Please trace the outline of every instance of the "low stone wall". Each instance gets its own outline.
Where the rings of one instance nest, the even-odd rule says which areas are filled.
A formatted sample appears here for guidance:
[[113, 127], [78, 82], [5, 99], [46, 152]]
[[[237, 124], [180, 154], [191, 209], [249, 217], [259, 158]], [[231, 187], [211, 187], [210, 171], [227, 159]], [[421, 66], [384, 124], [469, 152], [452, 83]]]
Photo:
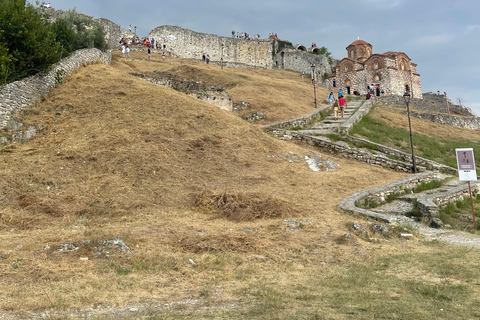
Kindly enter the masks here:
[[[411, 163], [412, 155], [392, 148], [387, 147], [383, 145], [372, 142], [371, 141], [347, 135], [346, 137], [348, 140], [359, 144], [372, 146], [372, 149], [377, 150], [382, 153], [400, 160], [404, 162], [410, 163], [410, 167], [412, 166]], [[424, 167], [428, 170], [433, 170], [455, 175], [457, 174], [457, 169], [449, 167], [427, 159], [415, 156], [416, 164], [418, 166]]]
[[[476, 130], [480, 129], [480, 117], [463, 117], [445, 114], [441, 114], [423, 113], [414, 111], [410, 111], [410, 116], [412, 117], [429, 120], [430, 121], [441, 124], [444, 124], [465, 129]], [[403, 114], [407, 114], [406, 110]]]
[[341, 209], [351, 213], [358, 213], [371, 218], [389, 223], [398, 223], [413, 224], [415, 223], [413, 219], [400, 215], [385, 214], [358, 207], [358, 206], [366, 203], [368, 199], [376, 202], [379, 204], [384, 203], [389, 194], [402, 193], [407, 189], [413, 189], [423, 182], [427, 182], [438, 179], [436, 172], [427, 172], [425, 173], [419, 174], [399, 180], [393, 182], [387, 185], [367, 190], [361, 191], [341, 201], [339, 205]]
[[277, 129], [286, 129], [288, 130], [294, 127], [302, 128], [308, 125], [313, 122], [318, 121], [323, 117], [323, 114], [327, 114], [332, 112], [332, 108], [333, 102], [331, 102], [325, 106], [320, 108], [309, 114], [302, 117], [290, 120], [285, 121], [264, 126], [265, 130], [270, 131], [274, 131]]
[[52, 89], [68, 75], [74, 72], [75, 69], [89, 63], [100, 61], [107, 64], [111, 64], [111, 51], [103, 52], [97, 49], [84, 49], [73, 52], [70, 56], [63, 59], [59, 62], [53, 65], [50, 71], [23, 79], [0, 87], [0, 129], [6, 127], [10, 120], [12, 120], [14, 114], [24, 108], [32, 107], [36, 101], [40, 99], [43, 95], [47, 95]]
[[[410, 98], [409, 107], [422, 111], [426, 111], [447, 114], [447, 107], [444, 95], [435, 95], [427, 93], [423, 95], [423, 99]], [[375, 101], [389, 106], [406, 107], [406, 105], [403, 96], [399, 95], [390, 95], [386, 96], [377, 97]], [[456, 105], [452, 103], [450, 99], [448, 99], [448, 107], [451, 115], [452, 114], [460, 115], [464, 116], [475, 117], [475, 115], [471, 109], [464, 106]]]
[[[278, 129], [270, 129], [271, 133], [275, 136], [281, 139], [288, 140], [294, 139], [303, 141], [308, 144], [321, 148], [329, 152], [334, 153], [340, 156], [371, 164], [398, 171], [408, 172], [412, 172], [412, 165], [409, 163], [397, 160], [391, 159], [386, 156], [373, 154], [373, 153], [356, 148], [351, 148], [346, 142], [340, 141], [335, 142], [326, 137], [312, 136], [307, 135], [293, 131]], [[417, 171], [425, 171], [425, 167], [418, 166]]]
[[231, 97], [225, 90], [225, 88], [219, 85], [207, 85], [200, 82], [184, 80], [185, 79], [179, 79], [177, 75], [165, 72], [155, 71], [152, 73], [145, 74], [137, 73], [130, 73], [133, 75], [141, 78], [146, 81], [184, 93], [227, 111], [232, 111], [233, 107], [233, 103]]
[[367, 100], [360, 106], [352, 116], [347, 119], [344, 123], [339, 126], [338, 131], [341, 134], [348, 135], [349, 132], [352, 127], [361, 120], [363, 116], [369, 113], [373, 105], [373, 101], [371, 100]]

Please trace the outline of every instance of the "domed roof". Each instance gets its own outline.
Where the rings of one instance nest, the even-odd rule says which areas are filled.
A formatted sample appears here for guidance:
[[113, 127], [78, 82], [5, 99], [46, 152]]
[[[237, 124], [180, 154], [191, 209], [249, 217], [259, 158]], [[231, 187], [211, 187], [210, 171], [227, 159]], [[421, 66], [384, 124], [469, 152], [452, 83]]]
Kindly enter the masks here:
[[366, 45], [372, 46], [371, 44], [363, 40], [357, 40], [353, 42], [348, 46]]

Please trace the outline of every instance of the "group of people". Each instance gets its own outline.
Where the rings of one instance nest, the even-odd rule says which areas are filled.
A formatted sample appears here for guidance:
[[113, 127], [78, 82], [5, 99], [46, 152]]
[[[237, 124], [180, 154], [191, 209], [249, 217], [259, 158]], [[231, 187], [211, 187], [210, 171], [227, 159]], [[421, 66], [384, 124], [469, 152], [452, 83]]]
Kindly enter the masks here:
[[206, 56], [205, 53], [203, 53], [202, 56], [202, 62], [208, 64], [209, 64], [210, 60], [210, 56], [207, 54]]
[[253, 36], [245, 32], [235, 32], [235, 30], [232, 30], [232, 38], [242, 39], [249, 40], [258, 40], [260, 39], [260, 35], [258, 34], [255, 35], [255, 33]]
[[339, 114], [343, 119], [345, 114], [345, 109], [347, 106], [347, 102], [344, 96], [343, 90], [341, 88], [338, 92], [338, 100], [336, 100], [334, 95], [331, 91], [327, 98], [328, 101], [333, 101], [334, 120], [338, 120], [339, 118]]
[[385, 93], [383, 89], [382, 91], [379, 84], [373, 85], [375, 84], [370, 84], [372, 85], [367, 85], [366, 89], [367, 93], [366, 98], [367, 100], [371, 98], [373, 96], [378, 96], [386, 94]]

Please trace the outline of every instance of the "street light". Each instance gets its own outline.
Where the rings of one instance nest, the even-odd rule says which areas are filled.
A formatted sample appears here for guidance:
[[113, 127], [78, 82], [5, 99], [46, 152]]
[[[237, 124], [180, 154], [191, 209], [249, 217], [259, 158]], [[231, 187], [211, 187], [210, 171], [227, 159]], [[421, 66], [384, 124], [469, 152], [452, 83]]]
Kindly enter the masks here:
[[223, 42], [221, 45], [221, 70], [223, 70], [223, 62], [224, 48], [225, 44]]
[[410, 92], [407, 90], [403, 96], [407, 107], [407, 113], [409, 126], [410, 138], [411, 149], [412, 157], [413, 169], [413, 173], [416, 173], [416, 163], [415, 159], [413, 143], [411, 125], [409, 108], [409, 104], [411, 96], [410, 97]]
[[314, 100], [315, 108], [317, 108], [316, 90], [315, 79], [315, 72], [316, 66], [315, 64], [311, 64], [312, 72], [312, 82], [314, 89]]

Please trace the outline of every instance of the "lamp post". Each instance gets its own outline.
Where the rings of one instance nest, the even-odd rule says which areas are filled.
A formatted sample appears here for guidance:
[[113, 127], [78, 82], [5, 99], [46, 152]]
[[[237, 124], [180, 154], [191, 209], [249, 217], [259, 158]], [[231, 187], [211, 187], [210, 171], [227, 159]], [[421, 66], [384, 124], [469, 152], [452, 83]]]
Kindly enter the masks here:
[[315, 77], [315, 72], [316, 66], [315, 64], [311, 64], [312, 72], [312, 82], [314, 90], [314, 100], [315, 108], [317, 108], [316, 90]]
[[134, 32], [136, 35], [137, 26], [134, 26]]
[[413, 169], [413, 173], [416, 173], [416, 164], [414, 152], [413, 141], [412, 134], [410, 117], [409, 106], [410, 98], [411, 98], [409, 90], [408, 92], [407, 90], [403, 96], [407, 107], [407, 113], [409, 126], [410, 138], [411, 149], [412, 157]]
[[224, 48], [225, 44], [223, 42], [221, 45], [221, 70], [223, 70], [223, 62]]

